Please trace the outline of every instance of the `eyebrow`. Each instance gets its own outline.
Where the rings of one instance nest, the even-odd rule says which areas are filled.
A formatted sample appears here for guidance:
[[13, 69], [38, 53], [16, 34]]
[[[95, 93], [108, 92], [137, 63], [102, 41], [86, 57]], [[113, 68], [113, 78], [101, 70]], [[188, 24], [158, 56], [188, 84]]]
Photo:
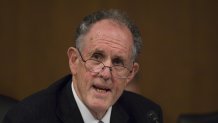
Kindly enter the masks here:
[[124, 62], [125, 61], [124, 58], [118, 55], [114, 56], [113, 55], [113, 59], [118, 59], [123, 61]]
[[103, 50], [97, 49], [93, 49], [95, 50], [91, 50], [88, 54], [88, 55], [92, 55], [94, 53], [100, 53], [105, 54]]
[[100, 54], [105, 55], [104, 51], [103, 50], [95, 49], [93, 50], [92, 50], [87, 53], [88, 57], [90, 57], [95, 53], [102, 53]]

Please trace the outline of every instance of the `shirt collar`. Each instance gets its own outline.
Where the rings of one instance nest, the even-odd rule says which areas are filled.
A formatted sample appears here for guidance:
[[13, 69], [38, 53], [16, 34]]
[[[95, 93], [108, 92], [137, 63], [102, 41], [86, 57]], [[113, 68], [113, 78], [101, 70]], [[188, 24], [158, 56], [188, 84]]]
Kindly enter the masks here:
[[[73, 83], [72, 81], [71, 88], [72, 86], [72, 91], [76, 102], [80, 111], [81, 114], [84, 121], [84, 123], [97, 123], [100, 121], [95, 118], [93, 116], [86, 106], [84, 104], [79, 98], [75, 91], [73, 84]], [[111, 115], [112, 105], [108, 110], [104, 116], [101, 120], [102, 121], [105, 123], [110, 123], [110, 119]]]

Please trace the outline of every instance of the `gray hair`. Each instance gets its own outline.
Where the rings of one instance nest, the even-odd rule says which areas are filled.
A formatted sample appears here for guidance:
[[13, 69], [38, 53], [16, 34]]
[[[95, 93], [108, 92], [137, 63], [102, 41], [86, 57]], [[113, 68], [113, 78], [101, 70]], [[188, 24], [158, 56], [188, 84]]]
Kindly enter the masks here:
[[122, 24], [128, 28], [132, 34], [133, 38], [134, 46], [133, 44], [132, 52], [132, 56], [133, 60], [135, 60], [139, 53], [142, 45], [142, 41], [141, 36], [139, 30], [136, 25], [132, 22], [126, 14], [117, 10], [102, 10], [93, 13], [83, 18], [83, 20], [79, 26], [76, 30], [75, 40], [76, 42], [76, 48], [80, 49], [81, 51], [82, 45], [82, 41], [81, 41], [86, 34], [90, 29], [92, 25], [99, 21], [106, 19], [111, 19], [111, 20], [116, 22], [120, 24]]

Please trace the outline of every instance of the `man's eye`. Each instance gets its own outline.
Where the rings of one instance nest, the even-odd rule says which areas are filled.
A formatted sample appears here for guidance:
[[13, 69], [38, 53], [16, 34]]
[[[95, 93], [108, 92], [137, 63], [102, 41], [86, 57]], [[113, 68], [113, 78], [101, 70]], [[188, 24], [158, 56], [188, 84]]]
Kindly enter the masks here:
[[102, 54], [98, 53], [94, 53], [91, 58], [91, 59], [101, 61], [103, 58]]
[[114, 65], [117, 66], [115, 65], [120, 66], [124, 66], [124, 64], [122, 60], [118, 59], [114, 59], [113, 61], [113, 65]]

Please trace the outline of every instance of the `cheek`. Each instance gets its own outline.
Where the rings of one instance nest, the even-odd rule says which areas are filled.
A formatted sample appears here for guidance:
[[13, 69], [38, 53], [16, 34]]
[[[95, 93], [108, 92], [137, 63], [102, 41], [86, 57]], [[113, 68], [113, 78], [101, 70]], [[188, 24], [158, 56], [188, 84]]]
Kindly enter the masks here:
[[88, 91], [89, 92], [91, 85], [91, 80], [92, 80], [91, 76], [87, 73], [82, 73], [78, 74], [78, 84], [77, 82], [79, 94], [82, 100], [87, 100], [87, 96], [89, 95]]
[[127, 84], [126, 80], [124, 81], [119, 81], [114, 83], [116, 83], [115, 86], [116, 90], [115, 88], [116, 93], [115, 91], [115, 97], [118, 98], [119, 98], [119, 97], [122, 93], [126, 86], [126, 82]]
[[78, 66], [76, 77], [77, 81], [78, 79], [78, 84], [80, 91], [82, 90], [86, 90], [87, 89], [87, 85], [89, 84], [90, 77], [89, 73], [85, 70], [83, 66], [79, 65], [81, 66]]
[[86, 69], [85, 69], [83, 64], [80, 63], [77, 67], [77, 74], [79, 77], [77, 78], [83, 80], [86, 79], [88, 77]]

